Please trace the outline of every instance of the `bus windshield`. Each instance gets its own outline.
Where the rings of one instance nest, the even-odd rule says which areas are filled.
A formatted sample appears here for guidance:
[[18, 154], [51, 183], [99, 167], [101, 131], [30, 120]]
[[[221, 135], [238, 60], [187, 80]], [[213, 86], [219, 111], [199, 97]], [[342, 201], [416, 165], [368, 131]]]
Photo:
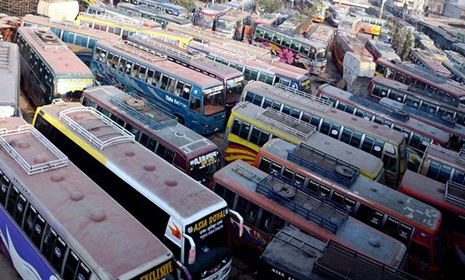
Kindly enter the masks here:
[[196, 274], [201, 268], [210, 267], [219, 260], [231, 258], [231, 252], [228, 244], [229, 242], [229, 217], [227, 208], [224, 208], [214, 213], [201, 218], [193, 223], [186, 226], [185, 235], [190, 236], [185, 239], [185, 248], [190, 248], [190, 250], [185, 250], [185, 259], [190, 260], [188, 259], [192, 256], [190, 251], [195, 247], [196, 252], [195, 257], [195, 264], [188, 267]]
[[215, 87], [210, 89], [206, 89], [204, 92], [204, 114], [207, 116], [216, 114], [225, 110], [225, 101], [222, 92], [223, 87], [219, 86]]
[[191, 160], [189, 164], [190, 166], [190, 174], [196, 174], [192, 176], [195, 180], [213, 176], [214, 173], [221, 168], [222, 164], [221, 162], [220, 151], [216, 150], [203, 155], [198, 156], [198, 157]]

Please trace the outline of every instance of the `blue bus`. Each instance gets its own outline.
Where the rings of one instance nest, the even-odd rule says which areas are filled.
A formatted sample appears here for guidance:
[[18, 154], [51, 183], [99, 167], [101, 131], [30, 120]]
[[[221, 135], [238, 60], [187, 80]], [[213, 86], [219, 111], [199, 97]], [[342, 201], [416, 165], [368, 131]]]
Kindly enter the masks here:
[[103, 41], [98, 41], [94, 50], [91, 66], [92, 71], [101, 84], [114, 85], [127, 91], [131, 91], [159, 105], [175, 115], [180, 123], [201, 134], [210, 134], [225, 128], [226, 116], [223, 83], [216, 79], [167, 60], [166, 56], [159, 54], [152, 50], [133, 42], [122, 40], [117, 42]]

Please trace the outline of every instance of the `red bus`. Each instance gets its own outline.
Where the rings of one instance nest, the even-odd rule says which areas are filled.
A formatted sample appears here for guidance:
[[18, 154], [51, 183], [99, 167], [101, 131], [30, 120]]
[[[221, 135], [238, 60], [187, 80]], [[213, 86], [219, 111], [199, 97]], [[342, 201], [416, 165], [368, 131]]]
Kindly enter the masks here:
[[365, 47], [372, 55], [373, 57], [373, 61], [377, 62], [376, 61], [376, 60], [382, 57], [386, 59], [393, 59], [401, 61], [402, 59], [397, 55], [395, 51], [391, 46], [390, 44], [381, 41], [371, 40], [367, 40]]
[[[269, 237], [287, 225], [291, 224], [306, 233], [314, 236], [324, 242], [332, 240], [341, 244], [357, 252], [384, 264], [392, 266], [397, 269], [403, 269], [406, 262], [406, 248], [403, 243], [349, 216], [347, 208], [343, 208], [328, 200], [305, 192], [295, 184], [291, 184], [283, 177], [270, 175], [240, 160], [236, 160], [222, 168], [214, 174], [214, 182], [212, 188], [215, 193], [224, 198], [230, 207], [244, 217], [244, 229], [242, 238], [237, 239], [237, 221], [232, 217], [232, 233], [239, 242], [240, 250], [249, 257], [260, 255], [265, 248]], [[373, 246], [373, 241], [379, 245]]]
[[420, 168], [419, 173], [437, 181], [444, 183], [451, 181], [465, 186], [465, 157], [462, 150], [459, 152], [452, 151], [435, 145], [429, 145], [424, 154]]
[[439, 98], [448, 100], [452, 106], [458, 106], [459, 103], [465, 105], [465, 86], [457, 82], [432, 73], [424, 68], [411, 62], [403, 62], [389, 61], [383, 58], [376, 60], [376, 75], [383, 76], [386, 78], [394, 80], [412, 87], [414, 89], [424, 92], [428, 92]]
[[[409, 164], [415, 164], [411, 158], [416, 156], [417, 160], [417, 165], [419, 165], [423, 152], [427, 148], [429, 143], [437, 144], [443, 147], [447, 146], [449, 142], [449, 134], [436, 127], [414, 118], [410, 118], [409, 114], [403, 111], [389, 108], [378, 103], [376, 99], [371, 98], [361, 94], [353, 94], [330, 85], [324, 87], [320, 87], [316, 96], [331, 102], [333, 107], [339, 110], [344, 111], [361, 118], [367, 119], [375, 123], [386, 126], [401, 132], [404, 136], [410, 149]], [[418, 170], [411, 166], [412, 170]]]
[[332, 56], [336, 62], [336, 65], [341, 72], [343, 71], [343, 66], [344, 56], [346, 52], [350, 52], [358, 54], [362, 56], [368, 57], [373, 60], [373, 55], [367, 50], [365, 48], [363, 44], [357, 37], [353, 37], [337, 33], [334, 40]]
[[447, 78], [451, 78], [451, 73], [444, 65], [443, 67], [442, 61], [437, 59], [428, 52], [424, 50], [415, 48], [412, 48], [409, 53], [408, 58], [412, 62], [425, 68], [438, 75], [439, 75], [443, 76]]
[[449, 180], [445, 183], [442, 183], [417, 173], [411, 171], [407, 171], [404, 176], [399, 191], [417, 199], [422, 200], [440, 210], [443, 216], [444, 239], [445, 241], [447, 252], [443, 261], [444, 265], [443, 271], [450, 277], [464, 271], [465, 267], [465, 260], [463, 257], [465, 254], [465, 186]]
[[409, 264], [410, 272], [421, 277], [436, 275], [440, 268], [442, 247], [438, 240], [441, 229], [442, 216], [440, 211], [421, 201], [410, 197], [384, 185], [361, 176], [357, 176], [357, 171], [341, 162], [332, 158], [315, 154], [314, 150], [303, 144], [297, 145], [281, 139], [272, 139], [262, 146], [256, 158], [254, 166], [269, 174], [275, 173], [284, 177], [289, 181], [293, 182], [306, 192], [325, 198], [349, 210], [350, 216], [406, 244], [409, 252]]
[[436, 127], [450, 134], [449, 147], [455, 150], [459, 150], [465, 142], [465, 109], [457, 103], [458, 108], [450, 104], [448, 97], [443, 96], [442, 99], [430, 92], [422, 91], [412, 87], [393, 80], [388, 79], [381, 76], [376, 76], [372, 78], [368, 87], [368, 94], [372, 97], [384, 103], [390, 100], [403, 105], [402, 110], [408, 112], [411, 118], [414, 118]]

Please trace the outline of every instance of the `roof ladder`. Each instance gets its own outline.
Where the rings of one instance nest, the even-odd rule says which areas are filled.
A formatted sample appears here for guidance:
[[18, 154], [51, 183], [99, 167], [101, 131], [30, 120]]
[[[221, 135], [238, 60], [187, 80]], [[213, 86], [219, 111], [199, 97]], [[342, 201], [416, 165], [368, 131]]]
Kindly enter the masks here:
[[[0, 144], [5, 150], [26, 172], [29, 175], [35, 174], [48, 171], [67, 166], [68, 162], [68, 158], [54, 145], [42, 134], [31, 125], [21, 125], [17, 129], [9, 130], [5, 128], [0, 128]], [[45, 148], [54, 154], [57, 158], [45, 162], [39, 163], [34, 162], [30, 163], [23, 157], [21, 155], [10, 143], [6, 138], [9, 136], [21, 134], [26, 134], [26, 133], [30, 134], [43, 144]]]
[[459, 206], [463, 208], [465, 208], [465, 185], [459, 184], [459, 183], [449, 180], [446, 182], [445, 189], [445, 201]]
[[302, 139], [306, 139], [316, 131], [316, 127], [308, 123], [286, 114], [280, 112], [275, 109], [268, 107], [265, 111], [257, 114], [257, 119], [269, 124], [282, 130], [289, 133], [293, 134]]
[[[102, 150], [110, 146], [115, 145], [120, 143], [135, 142], [135, 136], [130, 132], [94, 108], [92, 107], [76, 107], [61, 111], [59, 115], [60, 120], [67, 124], [75, 131], [85, 138], [91, 143], [101, 150]], [[90, 131], [75, 121], [69, 115], [73, 114], [75, 113], [87, 113], [92, 115], [103, 122], [107, 126], [112, 127], [118, 135], [107, 140], [103, 141], [96, 136]]]

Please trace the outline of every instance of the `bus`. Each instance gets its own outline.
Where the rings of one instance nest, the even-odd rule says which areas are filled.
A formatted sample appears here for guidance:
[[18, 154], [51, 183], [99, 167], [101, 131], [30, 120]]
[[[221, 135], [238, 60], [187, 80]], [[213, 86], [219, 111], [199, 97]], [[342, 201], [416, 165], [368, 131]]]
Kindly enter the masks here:
[[459, 42], [453, 42], [451, 46], [451, 50], [460, 54], [464, 56], [465, 56], [465, 43]]
[[317, 279], [337, 279], [344, 277], [343, 279], [364, 279], [367, 275], [379, 279], [389, 278], [390, 279], [420, 279], [403, 271], [383, 264], [374, 260], [367, 256], [350, 249], [341, 244], [331, 240], [325, 243], [312, 235], [303, 232], [291, 225], [284, 227], [272, 236], [260, 258], [257, 270], [257, 279], [262, 280], [300, 279], [304, 280]]
[[227, 162], [232, 162], [239, 159], [250, 164], [253, 164], [262, 146], [271, 139], [276, 138], [280, 138], [295, 144], [304, 143], [307, 147], [311, 147], [315, 152], [315, 156], [322, 155], [322, 157], [334, 158], [338, 158], [341, 164], [346, 164], [352, 169], [359, 169], [361, 175], [373, 180], [380, 181], [384, 181], [384, 175], [383, 162], [378, 158], [349, 145], [318, 132], [309, 124], [270, 108], [263, 109], [247, 101], [242, 102], [235, 106], [229, 119], [226, 131], [227, 146], [225, 150], [225, 158]]
[[429, 55], [442, 62], [443, 61], [448, 61], [448, 59], [445, 53], [440, 49], [435, 46], [434, 41], [428, 38], [429, 39], [423, 39], [419, 40], [418, 44], [418, 48], [425, 50]]
[[159, 107], [133, 94], [124, 92], [113, 86], [97, 86], [84, 91], [80, 101], [84, 106], [93, 107], [128, 130], [135, 135], [135, 140], [202, 184], [207, 185], [212, 181], [213, 173], [221, 168], [222, 164], [221, 154], [217, 145], [203, 136], [177, 122], [177, 118], [173, 115]]
[[122, 12], [131, 16], [136, 16], [144, 18], [159, 23], [164, 30], [166, 25], [171, 22], [184, 26], [192, 26], [192, 23], [188, 18], [176, 16], [172, 14], [162, 13], [151, 8], [146, 6], [140, 5], [136, 5], [129, 3], [121, 2], [117, 4], [117, 10]]
[[380, 35], [382, 27], [386, 24], [386, 20], [368, 15], [361, 17], [361, 23], [359, 28], [362, 33], [378, 36]]
[[21, 117], [5, 117], [1, 123], [1, 131], [2, 153], [0, 153], [0, 176], [1, 180], [0, 199], [0, 242], [2, 250], [13, 265], [22, 279], [148, 279], [156, 276], [165, 279], [178, 279], [173, 253], [156, 237], [131, 215], [117, 203], [83, 172], [76, 167], [61, 151]]
[[453, 106], [450, 101], [449, 96], [439, 96], [432, 93], [420, 90], [393, 80], [387, 79], [381, 76], [375, 76], [369, 83], [367, 94], [381, 102], [386, 106], [399, 107], [404, 111], [409, 113], [410, 117], [417, 119], [436, 127], [450, 134], [449, 144], [449, 148], [459, 151], [465, 142], [465, 109], [460, 105]]
[[321, 0], [309, 0], [305, 1], [305, 5], [313, 11], [312, 16], [312, 21], [320, 23], [324, 22], [326, 18], [326, 11], [330, 4], [329, 2]]
[[292, 18], [288, 18], [282, 24], [278, 26], [278, 29], [283, 31], [284, 32], [289, 33], [293, 33], [299, 35], [301, 35], [306, 38], [308, 33], [311, 32], [313, 25], [311, 21], [308, 21], [304, 22], [297, 19]]
[[[368, 120], [357, 118], [348, 113], [332, 108], [331, 102], [309, 94], [287, 88], [278, 88], [264, 83], [256, 82], [245, 86], [241, 100], [246, 101], [250, 101], [257, 106], [265, 108], [270, 107], [278, 111], [303, 121], [315, 127], [315, 129], [321, 133], [329, 136], [382, 159], [389, 184], [392, 185], [396, 182], [400, 182], [402, 175], [405, 172], [407, 163], [406, 153], [407, 147], [405, 138], [401, 132], [395, 130], [381, 125], [375, 124]], [[326, 91], [330, 85], [326, 84], [319, 87], [319, 91]]]
[[[406, 259], [406, 246], [401, 242], [378, 231], [348, 215], [348, 209], [343, 208], [328, 200], [306, 192], [296, 185], [291, 184], [283, 177], [270, 175], [240, 160], [227, 165], [214, 174], [213, 191], [225, 199], [229, 207], [239, 213], [244, 219], [244, 227], [243, 238], [239, 239], [242, 243], [237, 244], [242, 252], [252, 256], [262, 255], [269, 237], [287, 225], [293, 225], [303, 232], [314, 236], [324, 242], [331, 240], [341, 244], [360, 254], [364, 254], [377, 261], [401, 270], [405, 267]], [[374, 241], [380, 246], [372, 246]]]
[[194, 21], [194, 25], [199, 26], [202, 30], [207, 31], [213, 31], [219, 17], [225, 15], [229, 10], [234, 9], [230, 6], [225, 4], [214, 4], [210, 6], [202, 9], [199, 13], [197, 18], [195, 23]]
[[389, 79], [395, 80], [403, 84], [410, 86], [411, 89], [430, 94], [436, 98], [444, 100], [452, 106], [458, 107], [460, 104], [465, 105], [465, 85], [460, 84], [455, 81], [446, 78], [432, 73], [424, 68], [411, 62], [401, 62], [391, 61], [381, 58], [376, 61], [376, 75], [382, 76]]
[[[165, 1], [147, 0], [137, 0], [136, 6], [137, 5], [139, 5], [148, 7], [155, 10], [155, 11], [172, 15], [179, 17], [188, 18], [189, 16], [189, 12], [185, 7], [168, 2], [170, 1], [164, 2]], [[124, 0], [122, 1], [124, 2], [128, 2], [130, 1]]]
[[70, 50], [66, 44], [47, 28], [28, 27], [20, 26], [15, 37], [15, 43], [19, 45], [21, 75], [20, 80], [20, 86], [23, 91], [33, 106], [38, 106], [51, 103], [54, 98], [80, 98], [83, 90], [94, 85], [94, 77], [90, 69]]
[[366, 119], [381, 125], [389, 127], [402, 133], [406, 139], [408, 147], [408, 164], [411, 169], [417, 171], [421, 160], [423, 153], [430, 143], [444, 147], [448, 147], [449, 141], [449, 134], [443, 130], [414, 118], [410, 118], [410, 115], [404, 111], [392, 109], [379, 104], [377, 100], [362, 94], [353, 94], [330, 85], [320, 88], [317, 92], [317, 96], [332, 103], [333, 108], [347, 112], [358, 117]]
[[460, 83], [465, 84], [465, 57], [459, 53], [449, 50], [445, 50], [446, 55], [449, 61], [444, 61], [442, 62], [443, 66], [447, 68], [451, 73], [451, 79], [452, 79]]
[[92, 58], [92, 52], [97, 40], [119, 40], [121, 36], [104, 31], [92, 29], [89, 26], [77, 25], [71, 22], [59, 21], [52, 21], [46, 17], [28, 14], [22, 17], [21, 26], [31, 26], [44, 28], [48, 28], [59, 38], [88, 66], [90, 66], [90, 62]]
[[380, 41], [372, 40], [367, 40], [365, 46], [369, 53], [370, 52], [373, 57], [373, 61], [375, 62], [380, 58], [402, 61], [400, 57], [392, 47], [391, 44]]
[[325, 72], [327, 62], [326, 53], [326, 49], [323, 44], [309, 40], [294, 33], [282, 31], [277, 27], [261, 24], [256, 26], [253, 36], [252, 44], [265, 48], [271, 49], [272, 53], [280, 58], [281, 61], [302, 68], [306, 69], [309, 73], [317, 75], [321, 74]]
[[[296, 145], [280, 139], [272, 139], [262, 147], [255, 161], [254, 166], [268, 174], [274, 173], [284, 177], [305, 192], [327, 199], [344, 208], [348, 209], [350, 216], [404, 243], [409, 253], [409, 268], [413, 274], [423, 278], [427, 275], [431, 276], [437, 274], [440, 268], [442, 259], [442, 244], [438, 241], [441, 230], [442, 215], [439, 210], [421, 201], [399, 192], [395, 189], [361, 176], [357, 176], [357, 170], [348, 167], [335, 162], [332, 158], [309, 156], [313, 152], [304, 144]], [[345, 170], [341, 171], [341, 166], [345, 166]], [[421, 272], [427, 272], [423, 276]]]
[[442, 271], [446, 278], [451, 277], [465, 268], [465, 261], [462, 257], [465, 253], [465, 190], [464, 185], [453, 182], [449, 180], [444, 183], [442, 183], [415, 172], [407, 171], [404, 176], [399, 191], [417, 199], [421, 200], [440, 210], [443, 218], [442, 223], [443, 231], [442, 238], [445, 243], [447, 251], [444, 255], [443, 266]]
[[91, 68], [98, 81], [105, 85], [116, 85], [158, 104], [175, 115], [180, 123], [201, 134], [211, 134], [224, 128], [226, 120], [225, 104], [223, 96], [224, 86], [221, 81], [170, 61], [144, 46], [128, 41], [111, 42], [105, 41], [98, 41], [95, 48]]
[[306, 36], [309, 40], [317, 42], [322, 44], [325, 46], [326, 54], [327, 59], [330, 55], [335, 34], [335, 30], [332, 28], [323, 25], [319, 25], [314, 31], [310, 33]]
[[465, 162], [463, 154], [463, 148], [459, 151], [454, 151], [435, 145], [429, 145], [424, 154], [418, 173], [445, 184], [448, 181], [462, 185], [465, 185]]
[[[83, 23], [89, 25], [90, 28], [100, 30], [118, 35], [123, 39], [127, 39], [127, 37], [136, 33], [158, 38], [179, 46], [180, 47], [185, 48], [193, 39], [193, 38], [184, 34], [180, 34], [161, 29], [161, 25], [153, 21], [148, 21], [143, 23], [137, 20], [123, 20], [119, 17], [105, 14], [97, 15], [88, 14], [84, 13], [80, 13], [76, 19], [76, 23], [79, 24]], [[153, 25], [160, 26], [160, 28], [153, 27]]]
[[186, 48], [190, 51], [197, 51], [205, 54], [207, 58], [208, 58], [239, 70], [239, 71], [243, 72], [245, 81], [262, 81], [271, 85], [280, 84], [301, 90], [301, 91], [310, 92], [310, 80], [307, 70], [291, 65], [279, 61], [279, 59], [262, 57], [252, 54], [233, 52], [234, 47], [231, 47], [219, 44], [204, 44], [196, 42], [193, 42]]
[[222, 82], [224, 87], [223, 96], [227, 110], [230, 110], [239, 101], [243, 88], [244, 77], [242, 72], [238, 70], [207, 58], [203, 53], [193, 53], [157, 39], [136, 34], [128, 37], [128, 41], [130, 41], [146, 47], [167, 57], [167, 60], [171, 61], [183, 66], [214, 78]]
[[[386, 97], [406, 105], [409, 107], [417, 108], [426, 113], [440, 117], [442, 117], [442, 122], [451, 123], [455, 123], [459, 125], [465, 125], [465, 109], [458, 104], [455, 106], [451, 104], [450, 99], [435, 95], [432, 93], [422, 91], [396, 81], [379, 76], [375, 76], [370, 82], [367, 93], [372, 97], [378, 100]], [[412, 117], [422, 117], [424, 114], [420, 116], [416, 115], [412, 115]]]
[[17, 44], [11, 42], [1, 41], [0, 44], [0, 52], [2, 55], [2, 59], [0, 62], [0, 84], [2, 84], [3, 89], [0, 95], [0, 118], [11, 117], [15, 116], [22, 117], [22, 114], [20, 104], [20, 77], [21, 73], [20, 64], [20, 52]]
[[336, 30], [336, 34], [339, 34], [348, 36], [353, 37], [357, 37], [358, 33], [359, 33], [361, 24], [361, 18], [357, 16], [351, 15], [353, 14], [348, 14], [346, 17], [340, 20]]
[[[94, 108], [84, 106], [78, 102], [65, 102], [55, 99], [52, 104], [37, 108], [32, 124], [72, 160], [77, 166], [126, 209], [171, 250], [174, 256], [190, 274], [192, 279], [227, 279], [231, 266], [232, 259], [229, 235], [230, 229], [230, 217], [232, 213], [223, 199], [189, 176], [135, 141], [133, 134]], [[241, 216], [237, 215], [239, 222], [243, 220]]]
[[367, 57], [371, 62], [373, 59], [373, 55], [365, 48], [363, 42], [356, 37], [353, 37], [338, 33], [337, 33], [334, 40], [333, 47], [332, 57], [334, 58], [337, 67], [340, 72], [343, 73], [344, 63], [344, 58], [346, 53], [349, 52], [360, 55], [362, 57]]
[[250, 0], [234, 0], [224, 3], [234, 8], [236, 10], [244, 11], [249, 13], [253, 13], [254, 12], [256, 7], [255, 2], [256, 1]]
[[447, 78], [451, 78], [451, 72], [442, 64], [443, 62], [430, 55], [427, 51], [421, 49], [413, 48], [409, 50], [408, 59], [414, 63], [429, 70], [433, 73], [437, 75], [443, 76]]
[[[227, 13], [218, 17], [214, 30], [218, 33], [225, 36], [226, 38], [241, 41], [244, 39], [245, 32], [245, 28], [251, 24], [251, 17], [250, 13], [245, 11], [239, 10], [233, 10], [228, 11]], [[229, 4], [234, 2], [228, 2]]]
[[260, 14], [253, 13], [251, 18], [251, 22], [250, 26], [246, 27], [245, 32], [245, 41], [251, 43], [253, 38], [253, 34], [255, 30], [256, 27], [261, 24], [264, 25], [272, 26], [277, 27], [279, 26], [288, 19], [288, 15], [284, 15], [278, 12], [270, 13], [265, 12]]

